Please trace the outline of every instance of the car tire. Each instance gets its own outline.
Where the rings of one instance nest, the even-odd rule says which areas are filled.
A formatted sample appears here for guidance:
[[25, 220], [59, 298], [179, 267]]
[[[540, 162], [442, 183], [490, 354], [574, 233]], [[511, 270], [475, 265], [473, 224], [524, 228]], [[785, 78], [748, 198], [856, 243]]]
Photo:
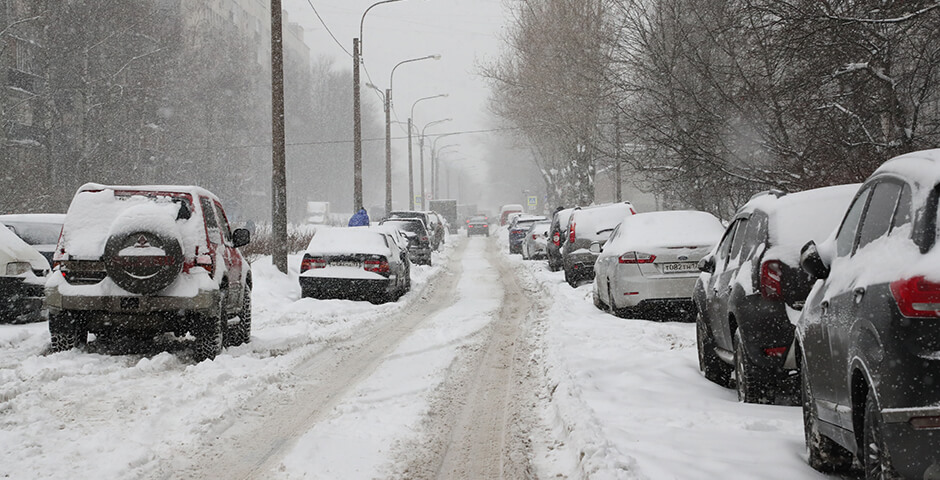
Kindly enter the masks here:
[[610, 279], [608, 279], [608, 286], [607, 290], [608, 296], [607, 311], [612, 315], [618, 317], [622, 316], [624, 312], [623, 310], [618, 310], [615, 305], [613, 299], [612, 289], [610, 286]]
[[744, 347], [742, 335], [739, 328], [735, 333], [735, 364], [734, 368], [735, 376], [735, 384], [739, 401], [744, 403], [767, 404], [773, 404], [773, 394], [770, 384], [768, 371], [753, 364]]
[[808, 377], [805, 373], [805, 361], [801, 361], [801, 397], [805, 444], [808, 456], [808, 462], [811, 467], [819, 471], [828, 473], [844, 471], [851, 467], [853, 460], [852, 454], [829, 438], [821, 434], [818, 429], [818, 416], [814, 407], [815, 403]]
[[88, 332], [83, 313], [78, 312], [64, 311], [57, 314], [50, 314], [48, 324], [51, 342], [50, 351], [55, 353], [83, 347], [87, 342]]
[[222, 306], [224, 301], [224, 292], [220, 292], [220, 298], [217, 310], [207, 312], [199, 316], [197, 320], [197, 324], [193, 326], [195, 340], [194, 353], [193, 357], [197, 364], [205, 360], [214, 360], [219, 353], [221, 353], [223, 342], [223, 324], [225, 320]]
[[696, 325], [696, 340], [698, 355], [699, 367], [706, 379], [720, 386], [728, 388], [732, 387], [732, 377], [733, 367], [722, 361], [715, 351], [715, 344], [710, 331], [702, 313], [698, 312], [695, 319]]
[[577, 280], [574, 275], [570, 272], [568, 268], [564, 268], [564, 276], [565, 280], [572, 288], [576, 288], [577, 286]]
[[244, 289], [242, 306], [238, 314], [240, 322], [226, 329], [226, 337], [225, 346], [235, 346], [250, 342], [252, 313], [251, 312], [251, 288], [247, 284]]
[[863, 451], [861, 456], [864, 469], [864, 479], [869, 480], [895, 480], [901, 478], [894, 469], [890, 457], [890, 453], [886, 451], [883, 430], [883, 422], [873, 389], [869, 389], [866, 397], [862, 447]]

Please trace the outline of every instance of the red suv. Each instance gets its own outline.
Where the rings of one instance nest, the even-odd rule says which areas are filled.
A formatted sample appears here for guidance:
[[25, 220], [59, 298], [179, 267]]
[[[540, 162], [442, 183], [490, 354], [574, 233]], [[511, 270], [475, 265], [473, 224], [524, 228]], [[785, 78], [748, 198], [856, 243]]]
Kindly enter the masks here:
[[45, 286], [45, 305], [49, 311], [49, 326], [53, 352], [83, 346], [90, 331], [102, 339], [116, 333], [149, 334], [172, 332], [179, 336], [189, 333], [195, 337], [194, 356], [197, 361], [214, 358], [224, 347], [249, 341], [251, 325], [251, 270], [238, 249], [250, 241], [250, 233], [244, 229], [231, 230], [221, 202], [215, 195], [200, 187], [164, 186], [111, 186], [87, 184], [80, 188], [70, 205], [53, 259], [54, 271]]

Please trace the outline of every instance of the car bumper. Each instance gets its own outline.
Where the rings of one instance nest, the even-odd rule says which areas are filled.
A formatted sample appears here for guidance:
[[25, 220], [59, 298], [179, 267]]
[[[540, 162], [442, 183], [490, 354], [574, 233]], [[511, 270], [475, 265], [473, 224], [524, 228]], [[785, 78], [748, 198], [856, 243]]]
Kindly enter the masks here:
[[594, 274], [594, 266], [597, 256], [583, 249], [582, 251], [569, 254], [564, 256], [564, 264], [565, 270], [569, 272], [569, 275], [581, 278], [593, 278]]
[[392, 286], [392, 280], [347, 279], [343, 278], [304, 277], [299, 278], [303, 298], [308, 297], [322, 299], [341, 299], [372, 300], [379, 299], [389, 293]]
[[691, 298], [697, 277], [678, 274], [674, 277], [663, 276], [650, 278], [641, 275], [636, 265], [618, 265], [618, 272], [611, 286], [611, 294], [615, 297], [613, 303], [616, 308], [626, 308], [637, 307], [644, 303], [650, 306], [660, 305], [670, 310], [677, 310], [683, 314], [693, 303]]
[[480, 227], [468, 227], [467, 232], [468, 230], [468, 235], [487, 235], [489, 234], [489, 230], [488, 228]]
[[43, 298], [44, 294], [43, 285], [39, 285], [25, 282], [23, 278], [0, 276], [0, 321], [41, 321], [41, 312], [43, 305]]
[[46, 288], [44, 304], [51, 316], [65, 311], [78, 312], [86, 312], [85, 318], [89, 331], [93, 332], [113, 328], [160, 330], [167, 331], [173, 328], [179, 318], [188, 315], [204, 315], [217, 314], [219, 306], [219, 290], [200, 290], [195, 296], [189, 297], [159, 296], [94, 296], [62, 295], [57, 288]]
[[892, 463], [899, 474], [904, 478], [932, 479], [936, 480], [940, 479], [940, 429], [916, 429], [910, 424], [911, 419], [919, 417], [940, 417], [940, 407], [922, 408], [883, 409], [882, 413], [885, 444], [891, 456]]
[[790, 321], [786, 311], [786, 304], [782, 301], [766, 300], [758, 294], [746, 296], [739, 301], [735, 313], [735, 317], [743, 339], [746, 352], [756, 365], [777, 370], [781, 372], [785, 370], [784, 366], [785, 356], [765, 354], [765, 349], [772, 348], [788, 348], [792, 345], [794, 336], [794, 326]]

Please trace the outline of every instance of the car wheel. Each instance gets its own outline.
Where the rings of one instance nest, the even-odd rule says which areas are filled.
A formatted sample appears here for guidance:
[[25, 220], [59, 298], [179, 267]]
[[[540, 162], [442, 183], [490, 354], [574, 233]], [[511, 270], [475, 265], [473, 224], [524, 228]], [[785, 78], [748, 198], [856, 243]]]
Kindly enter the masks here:
[[863, 436], [863, 449], [862, 460], [866, 480], [894, 480], [900, 478], [892, 465], [889, 453], [886, 449], [882, 427], [883, 423], [873, 389], [869, 389], [866, 397]]
[[242, 306], [239, 312], [239, 323], [231, 326], [231, 331], [227, 330], [225, 346], [232, 346], [241, 345], [250, 341], [251, 323], [251, 288], [246, 285], [244, 289], [243, 300]]
[[701, 312], [698, 312], [696, 316], [696, 339], [698, 355], [699, 367], [706, 379], [714, 383], [727, 388], [732, 386], [732, 366], [722, 361], [715, 351], [715, 345], [709, 328]]
[[735, 383], [739, 401], [746, 403], [768, 404], [773, 402], [773, 395], [769, 386], [769, 372], [753, 364], [750, 358], [745, 351], [742, 336], [739, 328], [735, 333]]
[[63, 311], [58, 314], [50, 314], [48, 324], [50, 333], [51, 343], [50, 349], [52, 353], [66, 351], [75, 348], [82, 348], [87, 342], [88, 331], [82, 313], [76, 312]]
[[572, 288], [576, 288], [577, 286], [577, 280], [574, 275], [570, 273], [569, 269], [565, 268], [564, 271], [565, 280]]
[[815, 409], [815, 403], [808, 377], [805, 373], [805, 362], [801, 362], [801, 399], [805, 442], [808, 455], [808, 462], [811, 467], [821, 472], [836, 472], [848, 469], [852, 464], [852, 454], [827, 437], [821, 434], [818, 429], [818, 416]]
[[194, 327], [195, 344], [194, 351], [194, 359], [197, 363], [207, 360], [212, 360], [222, 351], [224, 314], [223, 303], [224, 293], [220, 291], [220, 299], [217, 311], [211, 311], [201, 315]]
[[619, 317], [623, 315], [624, 311], [617, 309], [614, 302], [613, 297], [612, 289], [610, 286], [610, 281], [608, 278], [608, 290], [607, 288], [608, 296], [607, 311], [612, 315]]

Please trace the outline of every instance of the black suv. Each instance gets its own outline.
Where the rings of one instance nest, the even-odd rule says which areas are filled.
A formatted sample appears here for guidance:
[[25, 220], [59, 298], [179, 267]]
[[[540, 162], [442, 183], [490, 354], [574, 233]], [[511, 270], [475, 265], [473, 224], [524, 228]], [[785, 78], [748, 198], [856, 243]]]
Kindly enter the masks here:
[[49, 312], [49, 328], [53, 352], [85, 345], [89, 331], [101, 339], [117, 334], [151, 335], [169, 331], [183, 337], [188, 331], [195, 339], [194, 356], [197, 361], [214, 358], [224, 346], [241, 344], [249, 341], [251, 325], [251, 270], [238, 249], [249, 242], [250, 234], [244, 229], [231, 230], [220, 200], [210, 192], [199, 187], [151, 186], [112, 186], [85, 184], [76, 194], [68, 210], [54, 257], [54, 270], [45, 288], [45, 305]]
[[810, 464], [817, 469], [834, 470], [852, 465], [852, 453], [865, 469], [865, 478], [940, 478], [940, 251], [937, 247], [940, 194], [940, 149], [908, 154], [886, 162], [865, 181], [848, 210], [836, 236], [819, 245], [808, 243], [802, 251], [801, 266], [817, 280], [797, 325], [796, 357], [802, 372], [803, 417]]
[[795, 369], [784, 362], [792, 342], [794, 327], [789, 315], [800, 310], [813, 283], [798, 267], [799, 250], [806, 241], [825, 239], [834, 229], [859, 185], [844, 185], [788, 194], [776, 191], [757, 194], [736, 213], [716, 249], [700, 261], [702, 273], [694, 286], [693, 297], [696, 306], [697, 344], [700, 367], [706, 378], [722, 386], [736, 385], [739, 400], [748, 403], [774, 403], [777, 396], [794, 403], [798, 386]]

